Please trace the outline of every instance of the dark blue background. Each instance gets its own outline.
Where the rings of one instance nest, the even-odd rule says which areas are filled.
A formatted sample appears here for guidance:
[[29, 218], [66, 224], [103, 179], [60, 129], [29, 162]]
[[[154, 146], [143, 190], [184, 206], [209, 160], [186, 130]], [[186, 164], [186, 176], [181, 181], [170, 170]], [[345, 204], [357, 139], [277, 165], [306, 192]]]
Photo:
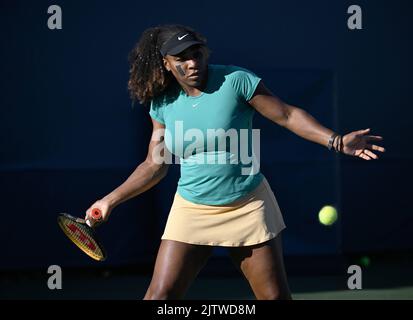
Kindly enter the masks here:
[[[297, 105], [308, 111], [326, 126], [343, 133], [370, 127], [374, 133], [385, 136], [384, 146], [389, 150], [378, 161], [370, 162], [344, 156], [336, 156], [321, 146], [305, 141], [256, 114], [254, 126], [261, 129], [261, 167], [276, 194], [288, 227], [284, 234], [285, 254], [293, 256], [330, 254], [337, 255], [361, 252], [386, 252], [412, 249], [412, 210], [410, 204], [412, 116], [410, 95], [412, 91], [412, 9], [409, 1], [264, 1], [157, 1], [2, 1], [0, 5], [1, 64], [0, 97], [0, 152], [1, 244], [0, 269], [42, 267], [52, 264], [79, 266], [95, 264], [71, 247], [58, 228], [55, 219], [60, 211], [82, 216], [89, 206], [121, 183], [145, 157], [151, 128], [147, 110], [138, 104], [132, 107], [127, 90], [128, 68], [127, 55], [145, 28], [158, 24], [177, 23], [191, 26], [205, 35], [212, 52], [210, 63], [239, 65], [257, 73], [273, 92], [289, 103]], [[99, 233], [109, 253], [108, 265], [123, 265], [153, 261], [176, 186], [180, 168], [173, 167], [166, 179], [150, 191], [116, 208], [109, 223], [101, 227]], [[322, 227], [317, 220], [318, 210], [327, 202], [339, 207], [340, 220], [331, 228]], [[363, 30], [347, 29], [347, 8], [352, 4], [359, 4], [363, 11]], [[54, 4], [60, 5], [63, 12], [63, 30], [49, 30], [47, 8]]]

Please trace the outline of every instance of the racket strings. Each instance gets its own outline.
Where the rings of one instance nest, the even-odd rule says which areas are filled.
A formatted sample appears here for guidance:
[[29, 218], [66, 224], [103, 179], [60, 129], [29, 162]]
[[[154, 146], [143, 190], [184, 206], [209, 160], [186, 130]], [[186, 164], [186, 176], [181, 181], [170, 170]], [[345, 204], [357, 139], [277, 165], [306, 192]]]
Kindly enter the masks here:
[[66, 225], [69, 230], [70, 230], [72, 237], [76, 238], [79, 241], [83, 244], [89, 249], [93, 251], [95, 251], [97, 248], [92, 237], [90, 235], [86, 228], [79, 224], [76, 224], [72, 222], [68, 222]]
[[88, 255], [94, 259], [100, 261], [105, 259], [105, 254], [103, 250], [100, 246], [97, 241], [94, 237], [92, 230], [84, 224], [74, 221], [72, 219], [65, 217], [59, 217], [59, 224], [64, 232], [68, 237], [74, 243], [83, 251]]

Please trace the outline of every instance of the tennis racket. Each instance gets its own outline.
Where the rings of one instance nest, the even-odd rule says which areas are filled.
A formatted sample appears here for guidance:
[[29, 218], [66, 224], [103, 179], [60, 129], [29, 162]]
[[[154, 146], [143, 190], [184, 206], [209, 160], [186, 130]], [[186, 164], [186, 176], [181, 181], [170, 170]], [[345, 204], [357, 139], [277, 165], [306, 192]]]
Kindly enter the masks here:
[[[104, 248], [99, 241], [95, 233], [94, 228], [90, 227], [88, 223], [88, 219], [83, 219], [76, 217], [70, 215], [66, 213], [60, 213], [57, 219], [58, 224], [68, 238], [78, 247], [91, 258], [98, 261], [102, 261], [106, 259], [106, 252]], [[100, 210], [96, 208], [91, 210], [90, 217], [98, 221], [102, 219], [102, 214]]]

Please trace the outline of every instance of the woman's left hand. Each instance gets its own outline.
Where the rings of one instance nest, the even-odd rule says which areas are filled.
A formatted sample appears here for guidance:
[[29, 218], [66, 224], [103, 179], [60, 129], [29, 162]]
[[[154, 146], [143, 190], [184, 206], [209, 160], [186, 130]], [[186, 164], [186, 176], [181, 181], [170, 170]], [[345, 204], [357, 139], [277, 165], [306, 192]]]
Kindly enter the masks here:
[[343, 136], [343, 146], [342, 151], [344, 154], [362, 158], [362, 159], [367, 160], [378, 159], [378, 156], [372, 151], [385, 152], [384, 148], [372, 143], [375, 142], [381, 141], [384, 139], [380, 136], [369, 135], [370, 129], [366, 129], [364, 130], [354, 131], [347, 134]]

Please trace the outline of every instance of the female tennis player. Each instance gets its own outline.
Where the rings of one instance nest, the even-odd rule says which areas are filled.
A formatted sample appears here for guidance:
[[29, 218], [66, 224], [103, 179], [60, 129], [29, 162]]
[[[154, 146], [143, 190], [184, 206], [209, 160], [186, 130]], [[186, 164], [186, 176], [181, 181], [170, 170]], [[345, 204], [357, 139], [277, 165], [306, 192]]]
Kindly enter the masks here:
[[126, 181], [102, 199], [94, 203], [90, 208], [100, 208], [105, 221], [117, 205], [148, 190], [166, 176], [169, 163], [166, 159], [172, 154], [180, 160], [181, 174], [159, 249], [152, 279], [144, 299], [176, 299], [183, 298], [187, 290], [211, 254], [214, 245], [228, 247], [230, 256], [247, 279], [257, 299], [291, 299], [283, 259], [281, 240], [281, 232], [285, 227], [280, 209], [268, 182], [260, 171], [253, 143], [252, 117], [255, 111], [303, 138], [322, 145], [337, 152], [367, 160], [377, 159], [375, 152], [384, 152], [384, 148], [373, 143], [383, 139], [379, 136], [370, 135], [370, 129], [361, 130], [340, 135], [323, 126], [303, 109], [285, 103], [271, 93], [257, 75], [243, 68], [226, 65], [213, 65], [208, 63], [209, 53], [205, 38], [191, 28], [179, 25], [166, 25], [146, 29], [130, 55], [130, 77], [128, 85], [132, 98], [147, 106], [152, 120], [153, 132], [146, 160], [138, 166]]

